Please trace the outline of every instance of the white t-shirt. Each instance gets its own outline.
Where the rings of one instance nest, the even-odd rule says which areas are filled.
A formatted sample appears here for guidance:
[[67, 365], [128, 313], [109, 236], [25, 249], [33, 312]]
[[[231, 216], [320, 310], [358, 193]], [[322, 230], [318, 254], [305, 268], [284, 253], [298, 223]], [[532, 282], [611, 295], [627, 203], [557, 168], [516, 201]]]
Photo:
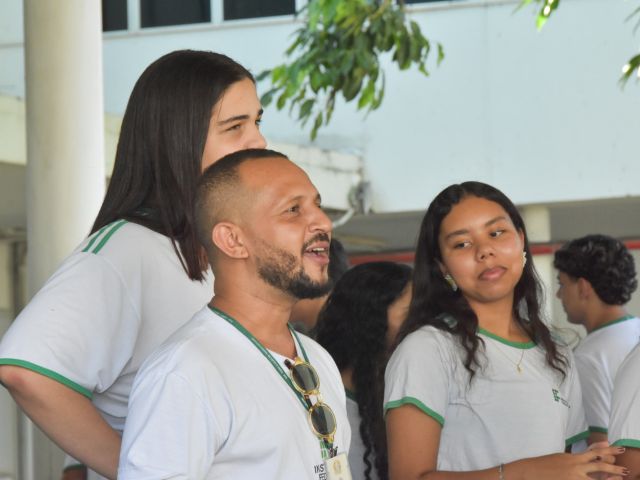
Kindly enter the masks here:
[[[351, 397], [351, 393], [347, 391], [347, 413], [351, 431], [351, 440], [348, 457], [353, 480], [361, 480], [365, 479], [365, 473], [366, 467], [364, 460], [365, 447], [359, 430], [360, 428], [361, 419], [357, 402]], [[373, 480], [378, 480], [377, 472], [374, 463], [374, 455], [370, 454], [370, 459], [372, 466], [369, 477]]]
[[[442, 425], [436, 469], [443, 471], [476, 471], [520, 459], [565, 451], [566, 446], [583, 439], [588, 433], [581, 401], [580, 385], [574, 368], [569, 366], [566, 381], [546, 364], [544, 350], [533, 343], [520, 343], [504, 340], [481, 329], [479, 333], [486, 346], [478, 348], [478, 357], [483, 368], [478, 368], [470, 386], [468, 373], [463, 364], [465, 353], [455, 336], [431, 326], [424, 326], [406, 337], [391, 357], [385, 376], [385, 410], [408, 404], [414, 405]], [[573, 359], [569, 349], [561, 349], [573, 366]]]
[[108, 225], [84, 241], [62, 264], [12, 324], [0, 343], [0, 363], [22, 366], [52, 378], [90, 398], [107, 422], [116, 430], [122, 431], [127, 413], [127, 404], [132, 382], [141, 363], [174, 331], [189, 320], [213, 295], [213, 275], [204, 282], [191, 281], [182, 267], [169, 239], [140, 225], [123, 220]]
[[638, 372], [640, 372], [640, 344], [634, 348], [621, 365], [615, 378], [608, 437], [609, 441], [616, 446], [640, 448], [640, 385]]
[[[326, 478], [319, 440], [312, 431], [307, 418], [307, 413], [298, 398], [269, 361], [245, 335], [206, 306], [186, 325], [174, 334], [142, 367], [133, 387], [121, 453], [118, 476], [119, 480], [138, 479], [204, 479], [321, 480]], [[320, 379], [320, 392], [323, 400], [335, 413], [337, 424], [334, 444], [340, 452], [348, 452], [350, 431], [346, 413], [344, 388], [337, 367], [326, 351], [310, 338], [300, 335], [300, 341]], [[284, 357], [271, 352], [284, 371], [288, 372]]]
[[583, 400], [589, 431], [607, 434], [613, 384], [616, 374], [621, 363], [640, 340], [640, 319], [632, 316], [627, 316], [595, 329], [586, 336], [574, 351], [576, 366], [580, 379], [583, 396]]

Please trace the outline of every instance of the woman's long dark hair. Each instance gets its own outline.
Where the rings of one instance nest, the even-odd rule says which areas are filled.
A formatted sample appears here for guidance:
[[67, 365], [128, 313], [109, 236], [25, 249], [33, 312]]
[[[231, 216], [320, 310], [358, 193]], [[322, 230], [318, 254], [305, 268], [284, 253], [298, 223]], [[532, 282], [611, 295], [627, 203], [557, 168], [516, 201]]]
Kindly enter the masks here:
[[103, 203], [92, 228], [91, 233], [116, 220], [123, 218], [143, 225], [170, 238], [185, 270], [192, 280], [202, 280], [208, 264], [195, 235], [193, 207], [196, 185], [201, 173], [202, 158], [213, 108], [230, 85], [245, 78], [254, 79], [249, 71], [228, 57], [217, 53], [202, 51], [183, 50], [170, 53], [153, 62], [142, 74], [134, 86], [123, 119], [112, 176]]
[[[466, 353], [463, 363], [472, 380], [477, 368], [481, 366], [477, 357], [477, 351], [482, 340], [478, 335], [478, 318], [460, 291], [454, 292], [445, 280], [439, 266], [442, 259], [438, 241], [441, 223], [454, 206], [468, 196], [483, 198], [498, 204], [506, 211], [515, 227], [524, 234], [524, 250], [528, 258], [521, 277], [514, 289], [513, 314], [521, 327], [534, 341], [545, 349], [547, 363], [564, 377], [568, 360], [560, 353], [548, 327], [543, 322], [541, 312], [542, 290], [539, 279], [532, 262], [530, 248], [523, 219], [514, 204], [498, 189], [480, 182], [467, 182], [449, 186], [437, 195], [430, 205], [421, 224], [415, 258], [412, 298], [407, 319], [398, 337], [398, 341], [425, 324], [455, 334]], [[446, 316], [452, 317], [456, 322], [451, 322]]]
[[340, 371], [351, 368], [356, 400], [361, 418], [360, 433], [365, 449], [364, 458], [366, 479], [370, 480], [374, 464], [380, 480], [386, 480], [388, 476], [385, 428], [383, 414], [384, 372], [390, 352], [387, 344], [388, 308], [399, 297], [410, 282], [412, 269], [406, 265], [389, 262], [374, 262], [359, 265], [350, 269], [339, 279], [319, 315], [316, 331], [316, 339], [332, 356]]

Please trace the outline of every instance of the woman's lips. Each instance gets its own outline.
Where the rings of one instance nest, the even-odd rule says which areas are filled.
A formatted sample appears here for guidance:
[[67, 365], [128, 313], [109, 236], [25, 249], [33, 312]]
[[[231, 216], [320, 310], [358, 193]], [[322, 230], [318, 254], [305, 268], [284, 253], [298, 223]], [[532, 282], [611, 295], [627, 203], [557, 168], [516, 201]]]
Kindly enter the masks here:
[[481, 273], [479, 277], [481, 280], [490, 281], [496, 280], [502, 277], [507, 270], [503, 267], [493, 267], [485, 270]]

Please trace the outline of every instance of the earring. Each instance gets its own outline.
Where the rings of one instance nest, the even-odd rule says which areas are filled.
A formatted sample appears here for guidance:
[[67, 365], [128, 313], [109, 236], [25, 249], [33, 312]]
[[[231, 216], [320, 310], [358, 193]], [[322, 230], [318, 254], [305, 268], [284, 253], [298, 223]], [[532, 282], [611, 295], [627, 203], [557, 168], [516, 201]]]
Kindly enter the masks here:
[[527, 255], [526, 251], [524, 251], [522, 252], [523, 264], [523, 269], [526, 265], [527, 261]]
[[444, 278], [454, 292], [458, 290], [458, 286], [455, 281], [451, 275], [447, 273], [448, 274], [444, 275]]

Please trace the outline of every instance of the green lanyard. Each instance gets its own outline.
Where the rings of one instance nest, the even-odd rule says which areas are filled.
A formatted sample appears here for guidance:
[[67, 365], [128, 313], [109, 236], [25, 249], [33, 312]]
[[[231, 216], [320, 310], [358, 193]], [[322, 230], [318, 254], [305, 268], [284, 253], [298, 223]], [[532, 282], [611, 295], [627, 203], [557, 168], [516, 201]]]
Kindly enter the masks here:
[[[252, 342], [254, 345], [272, 365], [281, 377], [291, 389], [302, 404], [305, 410], [308, 411], [309, 407], [303, 394], [294, 387], [290, 378], [285, 372], [281, 366], [270, 353], [259, 341], [256, 337], [237, 321], [220, 310], [215, 307], [209, 306], [210, 310], [221, 317], [233, 326]], [[295, 331], [289, 326], [288, 326], [295, 339], [297, 345], [300, 349], [306, 362], [309, 363], [309, 362], [306, 352]]]

